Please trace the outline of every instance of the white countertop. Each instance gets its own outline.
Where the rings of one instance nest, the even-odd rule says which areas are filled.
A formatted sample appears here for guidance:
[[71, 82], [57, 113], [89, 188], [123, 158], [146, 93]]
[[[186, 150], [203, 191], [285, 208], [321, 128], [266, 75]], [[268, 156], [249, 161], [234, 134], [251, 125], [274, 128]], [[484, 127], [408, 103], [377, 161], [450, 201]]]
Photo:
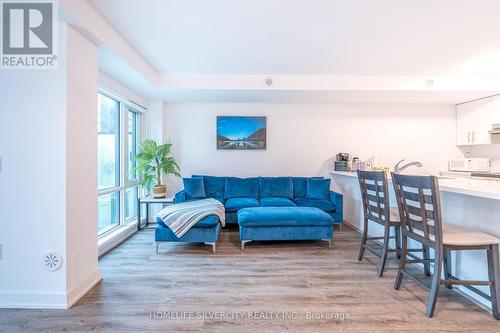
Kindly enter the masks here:
[[[463, 178], [445, 179], [441, 178], [438, 180], [441, 191], [479, 197], [491, 199], [500, 200], [500, 182], [496, 181], [482, 180], [476, 180]], [[357, 174], [355, 172], [335, 171], [331, 171], [330, 174], [357, 178]], [[391, 181], [390, 176], [388, 181]]]

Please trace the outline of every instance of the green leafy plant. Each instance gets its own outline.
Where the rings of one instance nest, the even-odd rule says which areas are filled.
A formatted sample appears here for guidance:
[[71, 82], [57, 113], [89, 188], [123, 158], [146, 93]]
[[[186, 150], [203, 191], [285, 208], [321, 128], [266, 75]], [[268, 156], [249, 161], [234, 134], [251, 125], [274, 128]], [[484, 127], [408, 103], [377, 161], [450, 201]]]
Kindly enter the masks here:
[[159, 145], [153, 140], [149, 139], [146, 139], [139, 143], [139, 151], [136, 156], [136, 161], [137, 165], [135, 169], [140, 175], [140, 183], [149, 191], [154, 186], [162, 186], [162, 173], [166, 175], [173, 174], [178, 177], [181, 177], [179, 167], [171, 153], [172, 144], [170, 143]]

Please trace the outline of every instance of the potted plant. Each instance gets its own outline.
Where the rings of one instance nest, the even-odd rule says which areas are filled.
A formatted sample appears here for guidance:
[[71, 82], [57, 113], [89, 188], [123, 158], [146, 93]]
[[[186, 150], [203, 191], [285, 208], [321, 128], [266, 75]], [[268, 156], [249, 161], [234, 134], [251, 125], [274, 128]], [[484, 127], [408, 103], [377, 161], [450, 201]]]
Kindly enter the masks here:
[[136, 157], [137, 167], [134, 169], [140, 173], [140, 182], [148, 191], [152, 189], [153, 197], [158, 198], [162, 198], [166, 196], [166, 185], [162, 184], [162, 174], [166, 175], [173, 174], [178, 177], [181, 177], [179, 167], [175, 160], [171, 155], [172, 144], [170, 143], [159, 145], [153, 140], [149, 139], [146, 139], [139, 143], [140, 149]]

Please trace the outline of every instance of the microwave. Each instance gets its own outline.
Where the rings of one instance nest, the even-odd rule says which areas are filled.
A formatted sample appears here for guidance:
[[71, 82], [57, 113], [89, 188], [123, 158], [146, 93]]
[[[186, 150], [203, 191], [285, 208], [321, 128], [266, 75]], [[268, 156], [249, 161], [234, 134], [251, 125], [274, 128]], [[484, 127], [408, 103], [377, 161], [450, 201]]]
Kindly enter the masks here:
[[450, 171], [475, 172], [489, 172], [490, 170], [491, 163], [489, 158], [461, 158], [459, 159], [453, 159], [449, 161], [449, 167], [448, 167]]

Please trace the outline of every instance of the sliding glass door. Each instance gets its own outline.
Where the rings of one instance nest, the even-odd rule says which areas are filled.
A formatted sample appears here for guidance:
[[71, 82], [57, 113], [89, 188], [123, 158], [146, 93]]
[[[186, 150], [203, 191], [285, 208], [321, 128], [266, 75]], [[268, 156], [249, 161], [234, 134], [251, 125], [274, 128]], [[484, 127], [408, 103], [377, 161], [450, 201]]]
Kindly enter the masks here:
[[138, 178], [135, 171], [138, 142], [140, 135], [140, 125], [141, 114], [116, 98], [104, 93], [98, 93], [98, 182], [97, 186], [98, 192], [98, 234], [101, 236], [117, 227], [134, 221], [137, 217], [137, 200], [139, 188]]

